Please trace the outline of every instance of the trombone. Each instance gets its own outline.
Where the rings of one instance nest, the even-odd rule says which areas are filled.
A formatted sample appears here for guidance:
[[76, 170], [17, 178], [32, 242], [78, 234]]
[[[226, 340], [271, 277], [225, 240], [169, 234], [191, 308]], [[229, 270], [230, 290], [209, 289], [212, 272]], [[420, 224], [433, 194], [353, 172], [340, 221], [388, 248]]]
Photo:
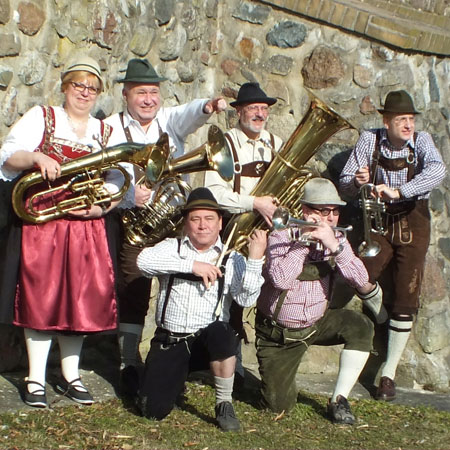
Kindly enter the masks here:
[[[312, 227], [318, 228], [319, 224], [314, 222], [310, 222], [296, 218], [290, 215], [289, 211], [286, 207], [280, 206], [275, 211], [272, 218], [273, 228], [275, 230], [281, 230], [294, 226], [299, 228]], [[309, 237], [307, 233], [296, 232], [290, 228], [290, 233], [291, 239], [303, 243], [308, 246], [311, 245], [315, 245], [317, 250], [323, 250], [322, 244], [316, 240]], [[346, 227], [331, 227], [333, 231], [338, 231], [342, 233], [347, 237], [347, 233], [353, 230], [353, 227], [350, 225]]]

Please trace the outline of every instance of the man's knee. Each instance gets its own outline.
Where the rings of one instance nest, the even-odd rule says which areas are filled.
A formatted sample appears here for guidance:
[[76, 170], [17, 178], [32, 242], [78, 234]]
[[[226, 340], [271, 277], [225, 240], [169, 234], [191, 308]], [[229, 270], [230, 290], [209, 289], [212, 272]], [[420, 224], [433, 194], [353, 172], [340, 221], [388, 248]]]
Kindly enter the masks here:
[[164, 419], [172, 410], [174, 405], [168, 403], [151, 401], [148, 397], [144, 395], [139, 397], [137, 401], [137, 406], [143, 416], [147, 418], [147, 419], [160, 420]]
[[349, 311], [352, 316], [348, 323], [348, 327], [345, 333], [345, 349], [354, 350], [368, 352], [372, 350], [372, 346], [374, 334], [374, 325], [370, 318], [363, 314], [355, 311]]

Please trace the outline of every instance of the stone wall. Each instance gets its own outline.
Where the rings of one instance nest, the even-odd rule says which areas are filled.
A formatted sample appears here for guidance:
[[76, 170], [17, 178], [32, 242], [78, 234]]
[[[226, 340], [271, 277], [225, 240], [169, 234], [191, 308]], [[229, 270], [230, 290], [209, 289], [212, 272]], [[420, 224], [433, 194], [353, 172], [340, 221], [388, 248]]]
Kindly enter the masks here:
[[[161, 74], [169, 79], [161, 86], [166, 105], [180, 104], [194, 98], [222, 95], [229, 101], [233, 100], [241, 84], [247, 81], [258, 81], [269, 95], [279, 100], [271, 109], [269, 128], [284, 139], [289, 137], [309, 108], [309, 92], [319, 97], [354, 125], [355, 129], [341, 132], [320, 149], [311, 163], [314, 170], [336, 180], [350, 149], [357, 139], [359, 130], [381, 125], [377, 110], [389, 90], [406, 89], [411, 93], [419, 110], [424, 113], [418, 117], [418, 127], [431, 133], [447, 164], [450, 159], [450, 99], [448, 95], [450, 60], [439, 56], [402, 52], [363, 37], [254, 1], [226, 0], [108, 0], [44, 0], [40, 1], [0, 0], [0, 142], [19, 117], [33, 105], [41, 103], [57, 104], [61, 102], [60, 75], [64, 62], [76, 53], [85, 52], [99, 61], [106, 81], [106, 90], [97, 101], [96, 114], [102, 118], [122, 108], [121, 87], [113, 81], [122, 76], [128, 60], [133, 57], [147, 57]], [[448, 236], [449, 186], [449, 177], [432, 193], [430, 205], [433, 218], [431, 243], [427, 258], [421, 310], [399, 370], [398, 383], [408, 386], [418, 385], [441, 390], [449, 389], [450, 365], [450, 331], [449, 294], [450, 240]], [[9, 328], [0, 333], [0, 370], [10, 370], [25, 362], [19, 336]], [[336, 372], [337, 349], [311, 348], [300, 370]], [[230, 108], [227, 112], [210, 120], [224, 130], [235, 123], [235, 112]], [[207, 126], [188, 139], [188, 148], [194, 148], [205, 141]], [[444, 8], [441, 13], [448, 15], [448, 3], [422, 0], [433, 13], [433, 5]], [[351, 294], [342, 289], [339, 301], [346, 303]], [[2, 187], [3, 202], [9, 204], [9, 193]], [[246, 350], [247, 361], [255, 362], [249, 346]], [[408, 7], [419, 8], [418, 0], [409, 0]], [[376, 373], [378, 359], [374, 356], [372, 371]], [[201, 183], [201, 175], [193, 178], [195, 184]], [[360, 307], [354, 298], [349, 304]]]

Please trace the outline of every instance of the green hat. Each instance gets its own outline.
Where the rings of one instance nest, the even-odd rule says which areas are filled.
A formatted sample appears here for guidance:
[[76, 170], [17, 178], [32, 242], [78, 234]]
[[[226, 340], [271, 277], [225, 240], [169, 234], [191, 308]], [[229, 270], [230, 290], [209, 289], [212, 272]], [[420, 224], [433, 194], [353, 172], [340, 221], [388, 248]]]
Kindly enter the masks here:
[[200, 187], [193, 190], [189, 195], [186, 203], [182, 210], [183, 214], [186, 214], [190, 211], [196, 209], [200, 209], [215, 210], [220, 214], [224, 214], [220, 207], [210, 189], [204, 187]]
[[384, 105], [384, 109], [377, 109], [382, 114], [387, 113], [410, 114], [420, 114], [420, 112], [416, 111], [414, 105], [413, 101], [411, 97], [407, 92], [403, 90], [397, 91], [392, 91], [387, 94]]
[[334, 184], [330, 180], [323, 178], [313, 178], [305, 184], [304, 189], [303, 196], [300, 200], [301, 204], [311, 205], [332, 205], [343, 206], [347, 203], [341, 199]]
[[116, 80], [117, 82], [121, 83], [125, 82], [148, 83], [156, 83], [161, 82], [167, 80], [167, 78], [161, 77], [157, 74], [155, 70], [148, 60], [144, 59], [131, 59], [128, 64], [126, 73], [125, 78]]

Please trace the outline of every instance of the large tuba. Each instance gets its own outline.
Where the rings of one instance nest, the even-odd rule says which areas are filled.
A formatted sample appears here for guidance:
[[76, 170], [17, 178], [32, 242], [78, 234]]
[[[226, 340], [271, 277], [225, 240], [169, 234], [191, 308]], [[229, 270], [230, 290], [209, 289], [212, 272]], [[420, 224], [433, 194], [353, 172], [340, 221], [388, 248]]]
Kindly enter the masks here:
[[127, 242], [134, 246], [142, 247], [153, 245], [165, 238], [176, 233], [180, 226], [182, 219], [182, 209], [191, 190], [189, 185], [182, 180], [178, 175], [207, 170], [216, 170], [222, 178], [228, 181], [232, 179], [233, 173], [233, 160], [230, 150], [222, 132], [217, 126], [211, 125], [208, 131], [208, 139], [206, 143], [186, 154], [168, 161], [161, 173], [159, 182], [152, 186], [153, 195], [150, 201], [140, 209], [136, 207], [125, 211], [122, 217]]
[[[274, 152], [273, 160], [261, 179], [250, 194], [254, 196], [264, 196], [271, 195], [276, 196], [281, 204], [288, 209], [290, 214], [295, 217], [300, 217], [300, 199], [302, 195], [304, 185], [313, 174], [304, 166], [318, 150], [320, 146], [338, 131], [354, 127], [316, 97], [312, 97], [311, 103], [308, 111], [289, 139], [278, 153]], [[242, 214], [233, 216], [224, 231], [225, 240], [237, 222], [237, 226], [230, 244], [230, 248], [243, 252], [247, 243], [247, 239], [255, 229], [267, 228], [265, 221], [258, 213], [246, 212]]]
[[[17, 215], [25, 221], [37, 224], [44, 223], [64, 216], [71, 211], [89, 208], [93, 205], [108, 205], [112, 202], [121, 199], [128, 189], [130, 184], [130, 176], [124, 167], [118, 163], [125, 162], [137, 165], [144, 169], [146, 176], [151, 181], [156, 182], [160, 177], [170, 151], [168, 137], [165, 132], [155, 144], [120, 144], [61, 164], [61, 177], [53, 182], [48, 182], [48, 188], [31, 194], [29, 190], [36, 191], [37, 185], [41, 184], [44, 180], [40, 171], [33, 171], [19, 179], [12, 192], [12, 204]], [[117, 193], [111, 194], [106, 190], [103, 176], [107, 170], [119, 170], [124, 176], [124, 183]], [[45, 204], [44, 208], [40, 207]]]

